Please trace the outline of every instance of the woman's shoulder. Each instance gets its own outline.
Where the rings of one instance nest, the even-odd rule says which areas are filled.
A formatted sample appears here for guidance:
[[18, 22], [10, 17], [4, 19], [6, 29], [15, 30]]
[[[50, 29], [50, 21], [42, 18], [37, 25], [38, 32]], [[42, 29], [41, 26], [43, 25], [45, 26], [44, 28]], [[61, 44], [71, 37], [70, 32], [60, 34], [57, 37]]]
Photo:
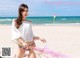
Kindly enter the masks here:
[[16, 19], [13, 19], [12, 21], [12, 25], [13, 23], [16, 27], [17, 26]]
[[17, 19], [12, 19], [12, 22], [15, 22], [16, 20]]

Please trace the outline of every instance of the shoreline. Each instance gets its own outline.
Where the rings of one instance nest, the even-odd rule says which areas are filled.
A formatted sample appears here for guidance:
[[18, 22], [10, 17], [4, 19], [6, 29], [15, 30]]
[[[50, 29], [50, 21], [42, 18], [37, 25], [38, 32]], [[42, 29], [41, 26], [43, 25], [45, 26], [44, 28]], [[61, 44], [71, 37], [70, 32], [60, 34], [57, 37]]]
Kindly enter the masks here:
[[[32, 26], [80, 26], [80, 23], [54, 23], [52, 24], [32, 24]], [[11, 24], [0, 24], [1, 25], [7, 26], [11, 26]]]

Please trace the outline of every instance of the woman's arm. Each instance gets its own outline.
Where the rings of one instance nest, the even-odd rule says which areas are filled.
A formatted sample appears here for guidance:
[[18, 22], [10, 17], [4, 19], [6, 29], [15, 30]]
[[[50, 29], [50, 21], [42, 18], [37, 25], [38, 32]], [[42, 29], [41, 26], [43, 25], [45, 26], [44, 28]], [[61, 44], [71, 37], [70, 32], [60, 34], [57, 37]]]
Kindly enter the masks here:
[[20, 38], [16, 40], [21, 43], [23, 46], [23, 47], [27, 47], [27, 49], [29, 45], [22, 39]]
[[39, 40], [43, 42], [44, 43], [47, 41], [44, 39], [39, 38], [41, 37], [35, 36], [34, 35], [33, 40]]
[[21, 37], [17, 39], [17, 41], [23, 44], [25, 42], [23, 41], [25, 40], [21, 39]]
[[37, 36], [34, 36], [33, 39], [35, 40], [39, 40], [41, 39]]

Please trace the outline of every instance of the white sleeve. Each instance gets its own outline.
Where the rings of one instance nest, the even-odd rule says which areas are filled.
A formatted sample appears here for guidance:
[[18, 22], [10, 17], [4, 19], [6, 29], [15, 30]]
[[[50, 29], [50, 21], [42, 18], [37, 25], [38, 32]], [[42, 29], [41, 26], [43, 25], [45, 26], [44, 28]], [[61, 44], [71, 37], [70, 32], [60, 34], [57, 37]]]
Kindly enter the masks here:
[[11, 28], [12, 34], [12, 40], [15, 40], [21, 37], [21, 35], [20, 31], [16, 28], [15, 23], [13, 18], [12, 23], [12, 30]]
[[34, 34], [32, 30], [32, 37], [34, 37]]
[[33, 32], [32, 26], [32, 22], [31, 24], [31, 28], [32, 36], [33, 38], [35, 36]]

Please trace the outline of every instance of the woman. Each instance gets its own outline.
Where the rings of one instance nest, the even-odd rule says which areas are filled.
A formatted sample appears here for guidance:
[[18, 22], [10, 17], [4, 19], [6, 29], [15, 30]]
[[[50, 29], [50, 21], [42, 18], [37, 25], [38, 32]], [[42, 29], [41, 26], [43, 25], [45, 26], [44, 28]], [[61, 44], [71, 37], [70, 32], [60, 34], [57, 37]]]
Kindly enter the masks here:
[[32, 31], [32, 22], [28, 20], [26, 20], [26, 16], [28, 16], [28, 6], [25, 4], [21, 4], [19, 7], [19, 8], [18, 12], [19, 10], [18, 14], [18, 18], [13, 20], [12, 23], [12, 39], [15, 40], [16, 40], [18, 47], [19, 50], [17, 56], [16, 54], [16, 58], [23, 58], [24, 55], [26, 50], [25, 50], [26, 48], [29, 52], [29, 58], [36, 58], [35, 51], [34, 53], [33, 49], [36, 45], [35, 46], [34, 40], [41, 40], [42, 42], [46, 42], [45, 39], [40, 39], [39, 37], [35, 36], [34, 35]]

